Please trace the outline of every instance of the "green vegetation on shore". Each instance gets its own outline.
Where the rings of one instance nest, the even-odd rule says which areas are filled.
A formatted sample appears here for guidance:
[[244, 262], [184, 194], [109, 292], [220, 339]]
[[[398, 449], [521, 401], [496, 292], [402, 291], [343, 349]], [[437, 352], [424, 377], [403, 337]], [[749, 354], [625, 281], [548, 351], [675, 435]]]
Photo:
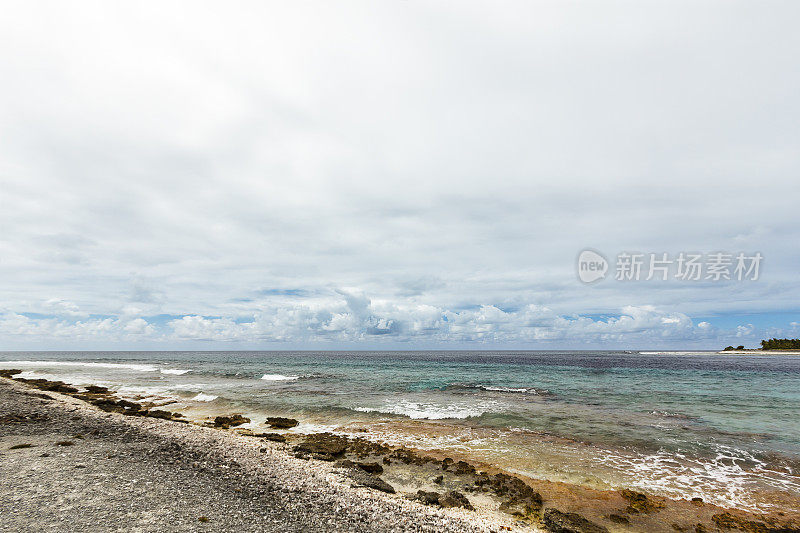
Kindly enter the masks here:
[[[800, 339], [778, 339], [774, 338], [767, 340], [761, 340], [761, 346], [760, 350], [766, 351], [769, 350], [800, 350]], [[725, 347], [722, 351], [742, 351], [746, 349], [742, 344], [736, 347], [730, 346]]]
[[795, 350], [800, 349], [800, 339], [774, 339], [761, 340], [761, 350]]

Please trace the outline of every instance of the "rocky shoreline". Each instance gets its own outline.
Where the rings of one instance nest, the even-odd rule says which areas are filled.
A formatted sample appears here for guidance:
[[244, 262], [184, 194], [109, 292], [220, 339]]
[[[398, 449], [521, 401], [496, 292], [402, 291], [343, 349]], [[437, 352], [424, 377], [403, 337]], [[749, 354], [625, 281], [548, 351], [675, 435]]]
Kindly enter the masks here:
[[[285, 432], [299, 423], [293, 419], [272, 416], [264, 421], [265, 433], [238, 427], [251, 421], [236, 413], [193, 422], [176, 413], [119, 398], [102, 386], [78, 388], [62, 382], [15, 377], [20, 371], [2, 370], [0, 374], [0, 473], [4, 479], [0, 493], [0, 529], [11, 531], [42, 529], [78, 531], [90, 530], [193, 531], [207, 528], [217, 531], [300, 531], [314, 528], [326, 531], [494, 531], [512, 530], [599, 533], [607, 531], [744, 531], [767, 533], [800, 531], [800, 523], [795, 516], [768, 516], [723, 509], [698, 501], [671, 500], [631, 491], [598, 491], [565, 484], [526, 479], [483, 465], [358, 438], [326, 433], [303, 435]], [[61, 485], [94, 474], [82, 487], [96, 488], [76, 501]], [[123, 508], [115, 507], [118, 499], [128, 497], [135, 481], [148, 489]], [[55, 508], [47, 505], [48, 499], [70, 504]], [[109, 481], [134, 476], [129, 484]], [[181, 486], [179, 494], [169, 490]], [[97, 522], [107, 516], [108, 524]]]

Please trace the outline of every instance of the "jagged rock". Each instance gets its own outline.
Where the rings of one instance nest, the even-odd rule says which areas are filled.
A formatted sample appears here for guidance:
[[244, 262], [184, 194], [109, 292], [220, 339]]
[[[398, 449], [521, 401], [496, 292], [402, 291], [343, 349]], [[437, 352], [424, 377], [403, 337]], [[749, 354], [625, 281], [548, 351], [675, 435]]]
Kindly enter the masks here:
[[134, 411], [138, 411], [142, 409], [141, 405], [137, 403], [122, 399], [116, 401], [116, 404], [120, 407], [124, 408], [126, 410]]
[[90, 398], [88, 399], [81, 396], [77, 396], [82, 399], [85, 399], [102, 410], [108, 412], [113, 412], [131, 415], [138, 415], [142, 409], [140, 404], [126, 400], [115, 400], [111, 398]]
[[459, 461], [455, 463], [453, 473], [456, 475], [473, 475], [476, 473], [476, 469], [470, 464], [464, 461]]
[[420, 490], [418, 490], [415, 500], [416, 499], [428, 505], [439, 505], [440, 494], [436, 492]]
[[265, 423], [271, 427], [277, 429], [287, 429], [295, 427], [299, 424], [298, 420], [290, 418], [278, 417], [268, 417]]
[[663, 502], [651, 499], [647, 495], [627, 489], [623, 489], [620, 493], [629, 502], [629, 506], [626, 510], [627, 512], [636, 513], [649, 513], [657, 511], [665, 507]]
[[13, 376], [22, 372], [22, 370], [16, 369], [0, 369], [0, 377], [11, 378]]
[[392, 486], [379, 477], [367, 473], [361, 470], [354, 469], [350, 471], [350, 477], [353, 479], [355, 486], [358, 486], [370, 488], [392, 494], [396, 492]]
[[294, 451], [302, 455], [306, 454], [310, 454], [316, 458], [326, 460], [332, 460], [337, 457], [343, 455], [348, 446], [348, 442], [346, 438], [329, 433], [322, 433], [310, 435], [304, 441], [294, 447]]
[[800, 525], [793, 523], [780, 524], [775, 522], [771, 523], [767, 523], [755, 520], [751, 520], [743, 517], [737, 516], [729, 512], [723, 512], [712, 516], [712, 521], [721, 529], [738, 529], [747, 533], [796, 533], [800, 532]]
[[355, 466], [369, 473], [374, 474], [381, 474], [384, 470], [382, 466], [378, 463], [356, 462]]
[[437, 463], [438, 461], [431, 457], [421, 455], [413, 451], [403, 447], [393, 450], [389, 457], [400, 461], [406, 464], [411, 464], [419, 466], [429, 463]]
[[607, 518], [612, 522], [619, 524], [628, 524], [630, 523], [629, 519], [624, 516], [617, 514], [611, 513], [613, 514], [609, 514]]
[[519, 478], [503, 473], [499, 473], [492, 477], [483, 472], [476, 476], [474, 484], [482, 490], [492, 490], [496, 495], [503, 497], [505, 501], [501, 504], [500, 510], [513, 514], [528, 515], [539, 510], [543, 502], [541, 495]]
[[85, 387], [87, 392], [91, 394], [109, 394], [110, 392], [108, 388], [107, 387], [92, 385], [90, 385]]
[[270, 441], [282, 443], [286, 442], [286, 437], [278, 433], [260, 433], [253, 436], [263, 438]]
[[167, 411], [161, 410], [149, 410], [142, 413], [142, 416], [170, 420], [173, 418], [173, 413]]
[[461, 493], [457, 491], [450, 491], [438, 498], [439, 505], [446, 508], [451, 507], [462, 507], [470, 510], [474, 509], [468, 499]]
[[[354, 438], [348, 446], [348, 450], [356, 455], [360, 458], [364, 458], [370, 456], [382, 456], [390, 453], [393, 450], [388, 446], [384, 444], [370, 441], [360, 438]], [[388, 464], [389, 459], [384, 456], [384, 463]]]
[[608, 533], [608, 530], [604, 527], [594, 523], [576, 513], [565, 513], [553, 508], [549, 508], [543, 514], [542, 521], [547, 530], [553, 533]]
[[16, 380], [22, 382], [39, 389], [49, 391], [69, 394], [78, 392], [77, 388], [72, 387], [65, 383], [60, 381], [52, 381], [45, 379], [34, 379], [16, 378]]
[[226, 429], [233, 426], [238, 426], [250, 422], [250, 419], [238, 414], [227, 416], [217, 416], [214, 421], [214, 426], [219, 427]]

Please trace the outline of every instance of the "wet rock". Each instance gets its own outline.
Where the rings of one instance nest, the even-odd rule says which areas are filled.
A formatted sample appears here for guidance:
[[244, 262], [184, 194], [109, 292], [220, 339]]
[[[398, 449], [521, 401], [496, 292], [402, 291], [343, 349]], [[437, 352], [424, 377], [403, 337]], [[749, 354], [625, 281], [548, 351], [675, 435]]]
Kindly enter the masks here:
[[87, 392], [91, 394], [109, 394], [110, 392], [108, 388], [107, 387], [92, 385], [90, 385], [85, 387]]
[[0, 369], [0, 377], [10, 378], [13, 376], [22, 372], [22, 370], [16, 369]]
[[64, 447], [69, 446], [73, 446], [75, 443], [71, 441], [60, 441], [55, 443], [56, 446], [60, 446]]
[[140, 404], [126, 400], [115, 400], [112, 398], [85, 398], [81, 397], [102, 410], [108, 412], [120, 413], [130, 415], [138, 415], [142, 409]]
[[447, 470], [454, 462], [452, 458], [446, 458], [441, 461], [441, 466], [443, 470]]
[[440, 494], [437, 492], [430, 491], [418, 490], [415, 499], [420, 501], [428, 505], [439, 505]]
[[543, 501], [541, 495], [519, 478], [501, 472], [493, 477], [481, 472], [473, 483], [483, 490], [491, 490], [497, 495], [503, 498], [504, 502], [500, 505], [500, 510], [513, 514], [528, 515], [537, 511], [541, 508]]
[[214, 426], [226, 429], [230, 427], [237, 426], [250, 422], [250, 419], [238, 414], [227, 416], [219, 416], [215, 417], [214, 422]]
[[117, 406], [124, 408], [125, 410], [134, 411], [138, 411], [142, 409], [141, 405], [137, 403], [122, 399], [116, 401]]
[[369, 473], [374, 474], [381, 474], [384, 470], [382, 466], [378, 463], [360, 462], [356, 462], [355, 466]]
[[87, 399], [89, 402], [105, 412], [123, 412], [124, 408], [117, 406], [116, 401], [114, 400], [105, 398], [99, 399], [81, 398], [83, 399]]
[[624, 516], [617, 514], [612, 514], [614, 513], [610, 514], [609, 514], [607, 518], [612, 522], [619, 524], [628, 524], [630, 523], [629, 519]]
[[294, 451], [302, 455], [309, 454], [319, 459], [328, 460], [332, 460], [344, 454], [347, 449], [348, 443], [347, 439], [343, 437], [329, 433], [311, 434], [302, 442], [294, 447]]
[[392, 494], [396, 492], [392, 486], [379, 477], [367, 473], [361, 470], [351, 470], [350, 475], [354, 482], [355, 486], [366, 487]]
[[439, 498], [439, 505], [446, 508], [453, 507], [461, 507], [471, 510], [475, 510], [468, 499], [461, 493], [457, 491], [450, 491]]
[[290, 418], [278, 417], [268, 417], [265, 423], [271, 427], [275, 429], [287, 429], [295, 427], [299, 424], [298, 420]]
[[286, 437], [278, 433], [261, 433], [253, 435], [256, 437], [262, 438], [266, 440], [282, 443], [286, 442]]
[[609, 533], [606, 528], [590, 521], [577, 513], [565, 513], [553, 508], [546, 509], [542, 517], [542, 521], [546, 529], [553, 533]]
[[398, 448], [391, 453], [390, 458], [398, 460], [406, 464], [411, 464], [419, 466], [431, 462], [437, 462], [433, 458], [422, 456], [411, 450], [404, 448]]
[[453, 468], [453, 473], [460, 476], [463, 475], [473, 475], [476, 473], [476, 469], [470, 464], [464, 461], [458, 461]]
[[69, 394], [78, 392], [77, 388], [72, 387], [65, 383], [60, 381], [52, 381], [44, 379], [32, 379], [16, 378], [17, 380], [39, 389], [49, 391]]
[[796, 533], [800, 532], [800, 525], [793, 523], [780, 524], [774, 521], [770, 523], [754, 520], [735, 515], [729, 512], [725, 512], [712, 515], [712, 520], [716, 526], [723, 530], [736, 529], [749, 533]]
[[11, 446], [9, 449], [10, 450], [22, 449], [34, 447], [34, 444], [26, 443], [22, 443], [24, 444], [19, 444]]
[[173, 413], [166, 411], [162, 410], [158, 410], [152, 409], [154, 410], [149, 410], [142, 413], [142, 417], [143, 416], [162, 419], [167, 420], [172, 420], [173, 416]]
[[629, 503], [629, 507], [625, 510], [630, 513], [649, 513], [657, 511], [664, 508], [664, 503], [650, 498], [647, 495], [626, 489], [623, 489], [620, 493]]
[[[389, 454], [393, 450], [388, 446], [381, 443], [374, 442], [360, 438], [356, 438], [351, 441], [348, 447], [348, 450], [356, 455], [360, 458], [364, 458], [370, 456], [383, 456]], [[388, 461], [388, 458], [384, 458], [384, 462]]]
[[439, 475], [432, 480], [434, 484], [442, 484], [443, 482], [443, 475]]

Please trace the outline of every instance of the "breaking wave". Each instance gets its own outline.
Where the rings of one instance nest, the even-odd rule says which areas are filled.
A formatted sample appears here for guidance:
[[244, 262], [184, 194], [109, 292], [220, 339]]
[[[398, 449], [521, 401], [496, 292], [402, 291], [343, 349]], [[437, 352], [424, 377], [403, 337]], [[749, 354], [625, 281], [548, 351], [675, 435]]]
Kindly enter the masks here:
[[291, 381], [298, 380], [300, 376], [287, 376], [279, 374], [265, 374], [259, 379], [266, 381]]
[[193, 401], [202, 402], [210, 402], [215, 400], [219, 397], [218, 396], [209, 394], [202, 393], [198, 393], [197, 395], [190, 399]]
[[419, 420], [425, 419], [429, 420], [462, 419], [478, 417], [496, 407], [494, 403], [488, 402], [477, 404], [455, 403], [447, 405], [401, 400], [391, 403], [387, 401], [385, 406], [377, 407], [357, 407], [353, 410], [364, 412], [372, 412], [405, 416], [412, 419]]
[[69, 366], [93, 368], [129, 370], [147, 372], [154, 372], [159, 370], [158, 366], [146, 364], [133, 364], [109, 363], [61, 361], [7, 361], [2, 364], [14, 367], [48, 367]]

